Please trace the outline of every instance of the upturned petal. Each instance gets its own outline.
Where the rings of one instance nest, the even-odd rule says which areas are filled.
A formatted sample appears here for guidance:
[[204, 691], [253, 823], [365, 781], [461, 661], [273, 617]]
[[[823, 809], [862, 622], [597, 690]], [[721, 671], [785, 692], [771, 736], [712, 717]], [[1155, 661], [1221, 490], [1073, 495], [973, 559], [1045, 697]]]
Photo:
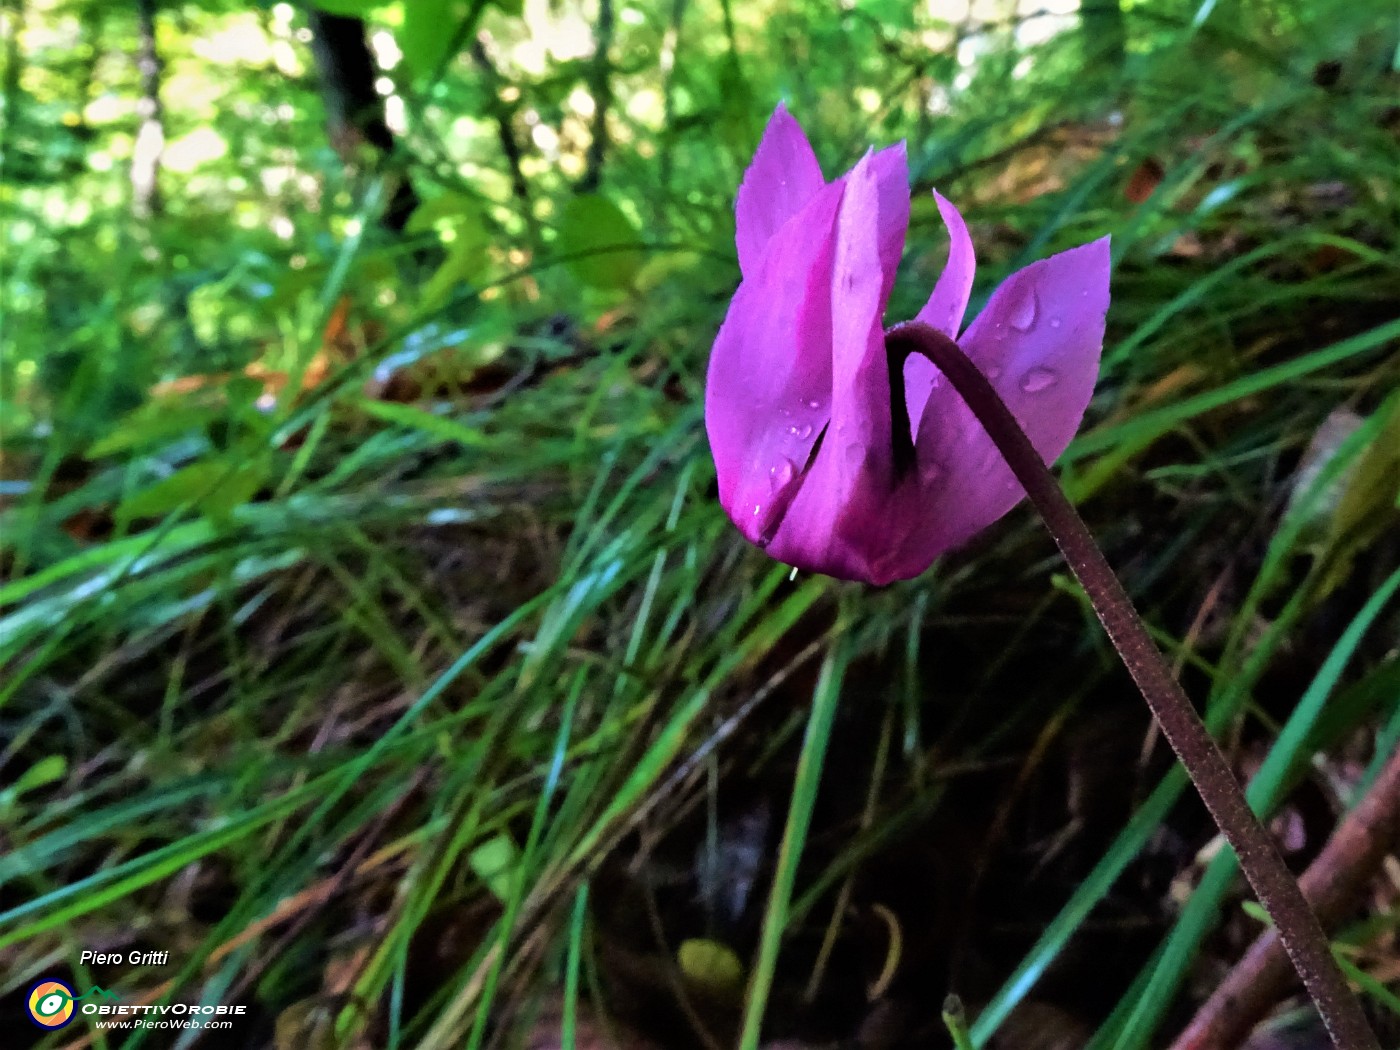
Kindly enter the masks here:
[[926, 305], [916, 315], [915, 320], [928, 324], [953, 339], [957, 340], [973, 284], [975, 272], [975, 253], [965, 222], [957, 208], [935, 190], [934, 195], [938, 209], [950, 236], [950, 242], [947, 262]]
[[[950, 237], [947, 262], [926, 305], [916, 315], [915, 320], [928, 324], [956, 341], [970, 296], [975, 274], [975, 253], [965, 222], [956, 207], [935, 191], [936, 204]], [[935, 367], [924, 357], [911, 356], [905, 364], [905, 387], [907, 411], [915, 432], [937, 375]]]
[[[1110, 258], [1108, 237], [1031, 264], [1006, 279], [958, 343], [989, 380], [1048, 465], [1063, 452], [1082, 421], [1097, 377], [1109, 297]], [[945, 381], [934, 386], [918, 424], [916, 446], [923, 501], [930, 511], [927, 526], [916, 536], [917, 560], [932, 558], [962, 543], [1012, 509], [1025, 495], [1003, 458], [963, 400]]]
[[705, 420], [717, 471], [721, 504], [751, 543], [766, 544], [798, 491], [816, 441], [830, 418], [832, 391], [832, 323], [830, 290], [836, 215], [846, 186], [837, 182], [823, 188], [769, 241], [753, 273], [740, 284], [714, 345], [707, 374]]
[[777, 231], [826, 186], [817, 160], [803, 129], [780, 103], [770, 119], [758, 148], [740, 186], [736, 204], [736, 244], [742, 273], [747, 278], [755, 273], [764, 251]]

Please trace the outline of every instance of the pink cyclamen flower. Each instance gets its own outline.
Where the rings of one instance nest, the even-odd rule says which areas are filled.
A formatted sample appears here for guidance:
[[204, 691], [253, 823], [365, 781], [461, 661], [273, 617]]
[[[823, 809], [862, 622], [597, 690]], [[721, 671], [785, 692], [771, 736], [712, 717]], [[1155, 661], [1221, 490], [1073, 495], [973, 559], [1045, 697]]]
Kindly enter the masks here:
[[[745, 537], [784, 563], [836, 577], [878, 584], [919, 576], [942, 553], [964, 542], [1016, 506], [1025, 493], [972, 412], [928, 360], [912, 355], [892, 377], [886, 352], [883, 316], [904, 246], [910, 206], [904, 143], [865, 156], [843, 177], [827, 184], [801, 126], [779, 105], [738, 190], [736, 238], [742, 278], [714, 344], [707, 377], [705, 416], [723, 506]], [[1082, 420], [1097, 375], [1108, 302], [1108, 237], [1036, 262], [1012, 275], [998, 288], [976, 320], [959, 335], [974, 276], [974, 252], [964, 221], [954, 205], [934, 194], [951, 239], [948, 263], [917, 318], [954, 340], [997, 390], [1047, 464], [1063, 452]], [[896, 448], [897, 428], [908, 428], [914, 454]]]

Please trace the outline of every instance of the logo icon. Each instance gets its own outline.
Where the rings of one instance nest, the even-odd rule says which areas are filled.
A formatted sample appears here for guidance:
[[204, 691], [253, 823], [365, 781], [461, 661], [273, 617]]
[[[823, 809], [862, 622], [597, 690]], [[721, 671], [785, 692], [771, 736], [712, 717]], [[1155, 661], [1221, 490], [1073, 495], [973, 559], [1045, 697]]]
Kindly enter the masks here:
[[62, 1028], [70, 1023], [75, 1012], [74, 1003], [75, 998], [71, 988], [57, 980], [43, 980], [33, 986], [30, 990], [27, 1000], [27, 1006], [30, 1017], [39, 1026], [49, 1029]]

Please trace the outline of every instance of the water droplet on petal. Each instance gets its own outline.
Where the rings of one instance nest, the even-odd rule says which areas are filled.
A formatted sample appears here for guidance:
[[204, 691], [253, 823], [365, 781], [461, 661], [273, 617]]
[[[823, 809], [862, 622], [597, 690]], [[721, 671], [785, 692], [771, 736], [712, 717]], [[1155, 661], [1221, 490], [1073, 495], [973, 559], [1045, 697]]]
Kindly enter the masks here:
[[1003, 372], [1003, 368], [996, 366], [990, 366], [984, 369], [984, 374], [987, 379], [994, 381], [1000, 378]]
[[1035, 323], [1038, 304], [1035, 292], [1032, 288], [1016, 307], [1009, 319], [1010, 325], [1018, 331], [1024, 332], [1029, 330]]
[[793, 430], [794, 434], [801, 440], [805, 440], [810, 437], [813, 431], [813, 427], [809, 424], [805, 424]]
[[790, 483], [795, 475], [796, 469], [792, 461], [784, 458], [770, 469], [770, 482], [774, 488], [779, 488]]
[[755, 504], [752, 512], [755, 517], [759, 515], [761, 511], [761, 504]]
[[1052, 318], [1050, 321], [1050, 327], [1058, 329], [1061, 325], [1062, 321], [1058, 318]]
[[807, 401], [806, 404], [807, 408], [815, 410], [820, 408], [820, 401], [814, 398]]
[[1056, 373], [1048, 369], [1042, 368], [1032, 368], [1020, 379], [1020, 389], [1027, 393], [1035, 393], [1043, 391], [1054, 385], [1058, 380]]
[[933, 484], [941, 478], [944, 472], [942, 467], [939, 463], [925, 460], [919, 463], [919, 474], [921, 481], [925, 484]]

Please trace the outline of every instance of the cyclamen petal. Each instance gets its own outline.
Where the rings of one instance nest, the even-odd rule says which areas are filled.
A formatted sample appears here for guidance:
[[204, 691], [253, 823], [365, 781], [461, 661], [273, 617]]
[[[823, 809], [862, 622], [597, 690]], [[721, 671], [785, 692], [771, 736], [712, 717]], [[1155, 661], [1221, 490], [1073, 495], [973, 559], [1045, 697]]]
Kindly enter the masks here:
[[[1001, 517], [1025, 496], [995, 447], [954, 389], [923, 358], [912, 358], [891, 378], [882, 323], [908, 226], [907, 164], [902, 144], [864, 158], [842, 178], [825, 185], [801, 127], [779, 106], [740, 190], [737, 237], [743, 277], [715, 343], [707, 376], [706, 424], [718, 475], [721, 503], [745, 536], [785, 563], [842, 578], [882, 584], [919, 575], [939, 556]], [[959, 211], [941, 196], [935, 197], [951, 238], [948, 263], [918, 319], [954, 339], [990, 380], [1048, 464], [1064, 450], [1082, 420], [1096, 379], [1108, 301], [1109, 256], [1107, 237], [1031, 265], [1008, 278], [959, 340], [976, 264], [970, 238]]]
[[937, 281], [929, 300], [916, 316], [916, 320], [927, 323], [956, 341], [970, 296], [975, 272], [975, 253], [965, 222], [955, 206], [935, 190], [934, 196], [941, 216], [949, 232], [950, 242], [947, 265]]
[[[956, 207], [935, 191], [937, 206], [950, 236], [948, 260], [927, 303], [916, 316], [916, 320], [927, 323], [953, 340], [957, 339], [970, 296], [975, 272], [975, 253], [965, 222]], [[915, 434], [937, 374], [935, 366], [924, 357], [911, 356], [905, 364], [905, 383], [907, 412]]]
[[736, 242], [742, 271], [746, 277], [754, 273], [768, 243], [781, 227], [804, 207], [825, 185], [818, 162], [807, 138], [797, 122], [780, 103], [771, 117], [754, 158], [739, 188], [736, 205]]
[[706, 425], [719, 480], [720, 499], [743, 534], [756, 545], [764, 543], [794, 497], [813, 448], [829, 420], [832, 383], [830, 278], [834, 248], [836, 215], [845, 186], [837, 182], [820, 190], [766, 245], [753, 275], [745, 278], [734, 297], [713, 348], [706, 383]]
[[868, 544], [868, 519], [883, 512], [894, 480], [890, 438], [891, 416], [881, 320], [889, 292], [882, 264], [886, 239], [881, 219], [886, 197], [881, 182], [886, 176], [878, 157], [865, 157], [847, 177], [837, 223], [833, 269], [830, 283], [831, 319], [832, 400], [821, 449], [768, 549], [772, 556], [787, 563], [846, 578], [868, 578], [877, 571], [870, 559], [884, 554]]
[[[878, 263], [883, 279], [881, 310], [889, 297], [903, 251], [910, 215], [907, 154], [905, 143], [901, 142], [874, 154], [868, 158], [869, 173], [874, 185], [875, 204], [873, 208], [878, 250]], [[842, 179], [851, 179], [856, 175], [854, 170]]]

